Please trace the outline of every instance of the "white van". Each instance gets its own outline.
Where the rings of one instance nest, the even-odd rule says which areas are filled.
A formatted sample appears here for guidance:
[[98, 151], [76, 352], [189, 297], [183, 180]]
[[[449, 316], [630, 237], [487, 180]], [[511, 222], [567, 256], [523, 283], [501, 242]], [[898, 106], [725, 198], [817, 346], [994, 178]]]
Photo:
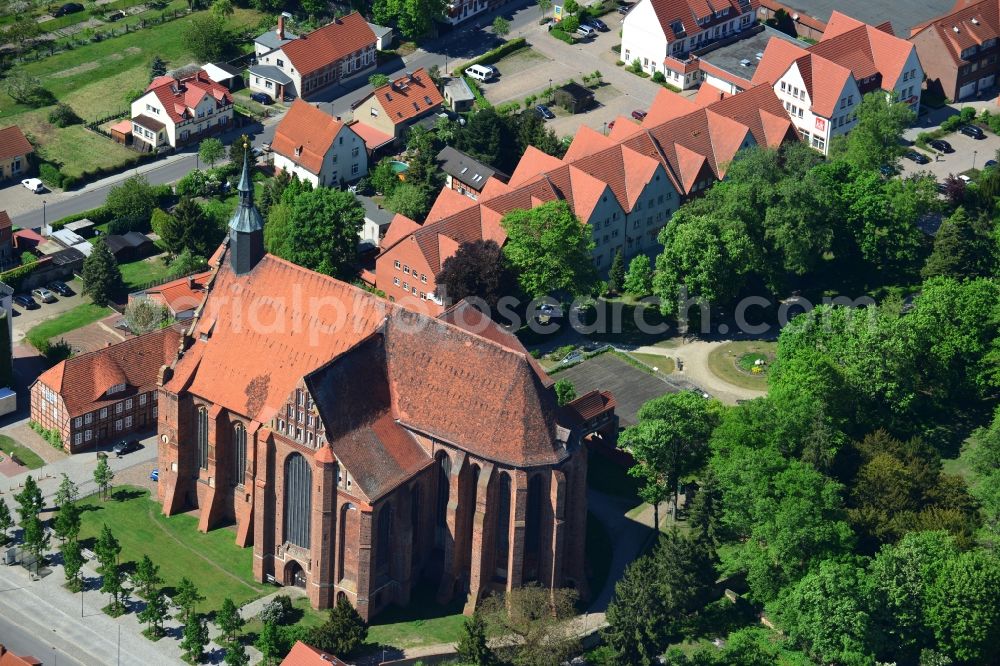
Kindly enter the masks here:
[[588, 25], [582, 24], [577, 28], [577, 34], [581, 35], [582, 37], [589, 38], [596, 34], [596, 30], [592, 27]]
[[495, 75], [495, 71], [493, 67], [476, 64], [465, 69], [464, 74], [472, 78], [481, 82], [486, 82], [492, 80]]

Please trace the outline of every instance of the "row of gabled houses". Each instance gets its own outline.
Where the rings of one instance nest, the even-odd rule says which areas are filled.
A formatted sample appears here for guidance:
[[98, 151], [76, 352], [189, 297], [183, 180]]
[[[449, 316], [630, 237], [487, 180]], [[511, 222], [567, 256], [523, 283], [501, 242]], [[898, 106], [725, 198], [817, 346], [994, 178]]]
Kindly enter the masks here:
[[392, 300], [407, 303], [433, 313], [445, 307], [434, 280], [446, 259], [454, 254], [462, 243], [485, 239], [503, 244], [507, 237], [500, 223], [505, 214], [556, 200], [566, 201], [581, 221], [591, 229], [595, 245], [592, 258], [597, 269], [606, 271], [618, 250], [627, 258], [657, 248], [657, 235], [683, 200], [699, 194], [723, 177], [728, 165], [740, 150], [754, 146], [776, 147], [799, 138], [788, 114], [771, 86], [759, 86], [732, 97], [706, 86], [693, 101], [663, 89], [640, 125], [619, 117], [608, 136], [587, 127], [581, 127], [562, 160], [529, 147], [507, 183], [491, 175], [474, 198], [445, 186], [422, 224], [397, 214], [383, 239], [374, 270], [364, 276]]

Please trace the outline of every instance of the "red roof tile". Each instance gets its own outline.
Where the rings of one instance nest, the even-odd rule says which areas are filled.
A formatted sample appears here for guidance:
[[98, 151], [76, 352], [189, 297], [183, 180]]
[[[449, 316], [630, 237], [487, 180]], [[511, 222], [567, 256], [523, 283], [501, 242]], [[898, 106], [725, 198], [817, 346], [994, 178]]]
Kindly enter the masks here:
[[208, 95], [215, 100], [216, 108], [232, 105], [232, 97], [225, 87], [213, 81], [200, 69], [195, 75], [178, 79], [168, 76], [157, 77], [147, 87], [144, 94], [153, 93], [161, 103], [167, 114], [175, 123], [194, 117], [192, 110]]
[[160, 303], [169, 309], [174, 317], [179, 313], [195, 309], [203, 302], [206, 292], [206, 285], [212, 274], [211, 270], [185, 277], [148, 289], [144, 292], [145, 296]]
[[346, 126], [341, 121], [300, 98], [296, 98], [289, 109], [276, 128], [270, 149], [315, 174], [319, 174], [328, 152], [336, 137]]
[[355, 11], [337, 19], [333, 22], [280, 47], [297, 71], [302, 75], [307, 75], [317, 70], [339, 61], [355, 52], [376, 45], [376, 36], [362, 15]]
[[963, 62], [960, 55], [964, 49], [982, 44], [985, 40], [1000, 37], [1000, 3], [996, 0], [983, 0], [979, 2], [969, 2], [958, 0], [950, 12], [912, 28], [910, 34], [911, 38], [924, 30], [934, 30], [945, 45], [954, 63], [958, 64]]
[[20, 129], [16, 126], [10, 126], [0, 130], [0, 159], [8, 159], [33, 153], [34, 150], [30, 143]]
[[[652, 0], [652, 5], [663, 32], [669, 40], [693, 36], [705, 30], [711, 30], [714, 26], [731, 20], [742, 13], [739, 0]], [[726, 16], [715, 19], [712, 15], [727, 8], [731, 12]], [[758, 6], [759, 0], [751, 0], [750, 6], [754, 11]], [[705, 23], [699, 26], [698, 19], [710, 19]], [[675, 25], [680, 28], [679, 32], [674, 30]]]
[[374, 90], [371, 94], [375, 96], [391, 122], [396, 125], [418, 118], [440, 107], [444, 101], [442, 96], [424, 68], [419, 68], [410, 75], [401, 77]]
[[810, 47], [809, 51], [850, 69], [857, 80], [881, 74], [881, 89], [893, 90], [902, 75], [906, 63], [915, 46], [906, 40], [895, 36], [890, 32], [866, 24], [834, 10], [827, 29], [820, 42]]
[[310, 646], [301, 641], [297, 641], [281, 663], [281, 666], [348, 666], [347, 664], [336, 657], [328, 654]]
[[[177, 352], [181, 336], [177, 327], [169, 327], [123, 341], [117, 344], [77, 356], [61, 362], [40, 375], [37, 380], [62, 396], [70, 417], [80, 415], [115, 402], [130, 394], [147, 392], [155, 389], [160, 368], [164, 365], [171, 363]], [[127, 384], [126, 392], [107, 395], [108, 388], [120, 384]]]
[[371, 152], [393, 141], [394, 137], [384, 133], [368, 125], [355, 121], [348, 124], [355, 133], [365, 142], [367, 151]]
[[38, 659], [32, 656], [19, 656], [7, 650], [3, 644], [0, 644], [0, 666], [42, 666], [42, 662]]

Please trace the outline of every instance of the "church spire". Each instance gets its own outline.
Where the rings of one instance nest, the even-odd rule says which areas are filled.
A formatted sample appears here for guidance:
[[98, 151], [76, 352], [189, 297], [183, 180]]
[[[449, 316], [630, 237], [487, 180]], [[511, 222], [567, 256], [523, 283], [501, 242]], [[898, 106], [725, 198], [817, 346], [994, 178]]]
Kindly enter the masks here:
[[231, 267], [238, 276], [250, 272], [264, 255], [263, 236], [263, 219], [253, 202], [253, 183], [250, 175], [248, 158], [250, 151], [249, 143], [245, 143], [243, 171], [237, 188], [239, 192], [239, 203], [229, 222], [230, 248]]

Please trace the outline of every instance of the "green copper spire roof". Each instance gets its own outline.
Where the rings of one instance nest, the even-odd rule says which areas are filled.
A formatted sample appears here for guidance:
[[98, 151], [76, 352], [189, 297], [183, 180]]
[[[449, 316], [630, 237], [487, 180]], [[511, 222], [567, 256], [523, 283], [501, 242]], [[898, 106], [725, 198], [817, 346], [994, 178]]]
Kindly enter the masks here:
[[237, 188], [240, 194], [238, 206], [229, 222], [229, 228], [234, 231], [248, 233], [262, 230], [264, 222], [253, 201], [253, 184], [249, 174], [248, 157], [250, 151], [249, 144], [245, 145], [243, 171]]

